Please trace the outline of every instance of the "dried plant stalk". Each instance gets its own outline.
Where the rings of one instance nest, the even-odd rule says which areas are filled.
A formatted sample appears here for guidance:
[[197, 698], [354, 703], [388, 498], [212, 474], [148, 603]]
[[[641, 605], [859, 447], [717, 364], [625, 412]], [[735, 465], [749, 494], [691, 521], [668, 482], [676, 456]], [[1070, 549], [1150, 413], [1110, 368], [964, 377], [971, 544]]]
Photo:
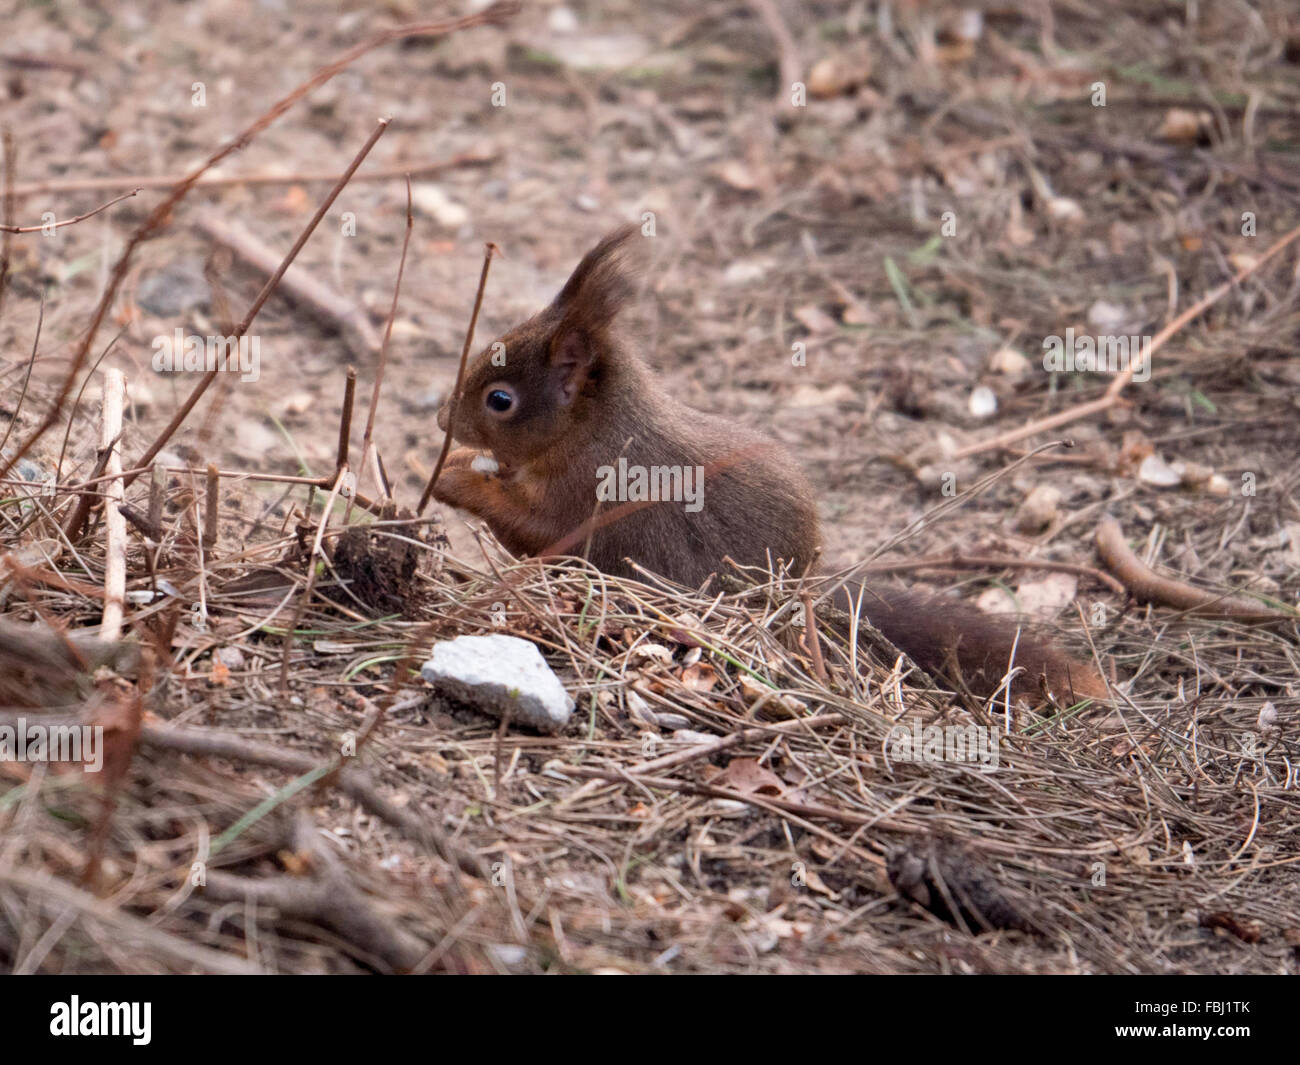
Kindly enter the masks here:
[[124, 497], [124, 488], [121, 474], [120, 441], [125, 390], [125, 377], [119, 369], [111, 368], [105, 371], [101, 418], [100, 447], [109, 451], [104, 471], [110, 479], [104, 484], [105, 550], [105, 595], [101, 628], [101, 638], [112, 641], [120, 638], [124, 609], [126, 568], [126, 522], [120, 510]]

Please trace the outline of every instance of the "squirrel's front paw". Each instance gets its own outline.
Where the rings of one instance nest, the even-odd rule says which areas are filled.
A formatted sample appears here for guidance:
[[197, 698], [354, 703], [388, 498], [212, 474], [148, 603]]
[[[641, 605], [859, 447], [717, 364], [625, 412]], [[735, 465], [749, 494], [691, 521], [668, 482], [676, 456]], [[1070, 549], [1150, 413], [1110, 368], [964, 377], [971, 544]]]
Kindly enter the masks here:
[[484, 454], [483, 452], [473, 448], [463, 447], [455, 447], [448, 454], [442, 468], [439, 479], [440, 484], [447, 471], [455, 469], [469, 469], [474, 459]]
[[468, 448], [457, 448], [449, 453], [434, 487], [433, 495], [440, 503], [472, 512], [476, 511], [475, 503], [481, 496], [485, 482], [493, 475], [477, 470], [474, 465], [482, 466], [486, 457], [483, 452]]

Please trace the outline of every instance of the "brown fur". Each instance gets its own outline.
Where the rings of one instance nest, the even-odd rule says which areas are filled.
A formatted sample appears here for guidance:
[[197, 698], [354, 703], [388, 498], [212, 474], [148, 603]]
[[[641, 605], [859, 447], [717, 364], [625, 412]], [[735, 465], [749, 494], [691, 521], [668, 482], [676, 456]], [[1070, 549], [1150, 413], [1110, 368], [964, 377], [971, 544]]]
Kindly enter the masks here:
[[[642, 361], [612, 334], [613, 321], [632, 296], [628, 259], [639, 230], [629, 225], [605, 238], [585, 256], [552, 305], [503, 336], [504, 366], [495, 343], [469, 365], [451, 431], [455, 439], [472, 447], [453, 450], [435, 487], [435, 498], [484, 518], [502, 544], [517, 555], [584, 554], [599, 570], [630, 576], [628, 561], [692, 587], [725, 570], [724, 558], [763, 568], [783, 559], [797, 575], [807, 572], [818, 554], [820, 536], [815, 494], [798, 466], [775, 442], [725, 419], [688, 408], [662, 390]], [[993, 691], [1006, 669], [1016, 631], [970, 609], [916, 598], [907, 592], [867, 592], [861, 612], [927, 671], [950, 676], [954, 657], [962, 677], [975, 691]], [[705, 467], [703, 509], [691, 514], [679, 503], [597, 503], [598, 467], [616, 466], [620, 457], [639, 466]], [[1036, 695], [1040, 675], [1056, 693], [1105, 694], [1100, 676], [1040, 641], [1022, 635], [1015, 661], [1027, 671], [1012, 690]], [[501, 467], [493, 476], [469, 468], [478, 451], [490, 451]], [[487, 398], [503, 390], [515, 400], [509, 412], [493, 412]], [[438, 426], [448, 430], [449, 405], [438, 411]]]

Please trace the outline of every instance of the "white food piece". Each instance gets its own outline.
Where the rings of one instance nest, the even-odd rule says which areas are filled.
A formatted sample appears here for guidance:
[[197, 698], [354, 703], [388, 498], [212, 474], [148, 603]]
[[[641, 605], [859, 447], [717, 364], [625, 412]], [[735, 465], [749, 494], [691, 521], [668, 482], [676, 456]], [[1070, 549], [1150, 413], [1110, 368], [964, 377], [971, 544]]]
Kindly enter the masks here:
[[471, 462], [471, 469], [482, 474], [494, 475], [498, 473], [500, 468], [498, 462], [492, 457], [488, 455], [476, 455]]

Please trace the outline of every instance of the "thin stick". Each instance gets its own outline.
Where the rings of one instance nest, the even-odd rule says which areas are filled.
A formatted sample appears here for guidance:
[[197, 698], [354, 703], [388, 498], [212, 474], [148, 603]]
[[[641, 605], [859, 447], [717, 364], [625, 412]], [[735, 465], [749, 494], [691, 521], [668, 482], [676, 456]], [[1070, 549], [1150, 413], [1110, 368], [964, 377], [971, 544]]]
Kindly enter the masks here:
[[79, 388], [67, 421], [58, 460], [55, 469], [56, 479], [61, 479], [63, 463], [66, 456], [71, 434], [85, 389], [104, 360], [124, 334], [127, 327], [124, 327], [110, 340], [92, 366]]
[[156, 540], [162, 540], [162, 520], [167, 484], [167, 474], [166, 469], [162, 463], [158, 462], [152, 468], [148, 512], [148, 523], [151, 531], [149, 535]]
[[348, 464], [351, 427], [357, 377], [357, 372], [354, 366], [348, 366], [346, 373], [345, 391], [340, 422], [336, 461], [336, 470], [342, 468]]
[[[1114, 407], [1138, 368], [1130, 360], [1130, 365], [1113, 380], [1102, 397], [1036, 420], [986, 441], [969, 445], [954, 452], [951, 458], [956, 459], [1001, 448], [1038, 433], [1048, 431]], [[1152, 340], [1148, 350], [1152, 355], [1185, 326], [1300, 237], [1300, 227], [1296, 227], [1277, 241], [1256, 261], [1242, 268], [1228, 281], [1223, 283], [1166, 325]]]
[[774, 0], [749, 0], [749, 5], [758, 15], [776, 44], [779, 55], [779, 67], [782, 84], [778, 86], [776, 97], [779, 105], [789, 100], [793, 85], [800, 80], [801, 68], [799, 50]]
[[814, 608], [809, 592], [805, 588], [800, 595], [801, 602], [804, 609], [804, 638], [805, 646], [811, 658], [815, 675], [824, 685], [827, 679], [827, 675], [822, 655]]
[[[132, 186], [137, 190], [171, 188], [183, 180], [183, 176], [165, 175], [111, 175], [91, 178], [39, 180], [14, 186], [14, 196], [19, 199], [38, 194], [96, 191], [110, 191]], [[354, 182], [386, 181], [406, 175], [422, 177], [461, 167], [483, 166], [495, 162], [499, 155], [493, 151], [478, 150], [458, 154], [444, 161], [395, 165], [369, 170], [354, 177]], [[335, 182], [339, 177], [338, 171], [309, 171], [287, 173], [205, 174], [194, 182], [194, 187], [229, 187], [245, 185], [278, 185]]]
[[[12, 225], [15, 198], [14, 187], [15, 153], [14, 139], [9, 127], [5, 126], [0, 141], [3, 145], [5, 160], [4, 180], [3, 221]], [[6, 230], [0, 238], [0, 310], [2, 310], [9, 272], [12, 234]], [[9, 465], [0, 470], [0, 476], [8, 472]], [[17, 462], [17, 456], [12, 461]]]
[[[249, 471], [223, 469], [218, 471], [221, 477], [229, 479], [304, 485], [328, 488], [332, 482], [332, 476], [319, 478], [296, 475], [264, 473]], [[167, 466], [163, 468], [169, 473], [192, 474], [204, 472], [195, 468], [183, 466]]]
[[326, 500], [321, 520], [317, 527], [312, 549], [307, 562], [307, 578], [304, 593], [298, 604], [292, 621], [287, 629], [281, 666], [280, 685], [282, 690], [287, 691], [288, 687], [290, 662], [295, 632], [311, 599], [318, 567], [316, 561], [321, 554], [321, 547], [325, 530], [328, 525], [334, 504], [348, 471], [347, 466], [343, 465], [338, 469], [333, 486]]
[[[328, 488], [332, 482], [332, 476], [320, 478], [295, 475], [262, 473], [254, 471], [228, 470], [218, 470], [220, 477], [242, 480], [308, 485], [324, 488]], [[204, 475], [206, 470], [184, 466], [168, 466], [156, 460], [152, 465], [123, 470], [124, 475], [135, 476], [156, 470], [187, 475]], [[56, 494], [81, 492], [108, 479], [105, 475], [97, 474], [88, 480], [66, 483], [56, 483], [51, 490]], [[32, 482], [19, 478], [0, 478], [0, 484], [19, 486], [29, 486]]]
[[406, 174], [406, 223], [397, 276], [390, 308], [376, 366], [374, 384], [363, 437], [362, 475], [373, 465], [376, 483], [382, 502], [388, 498], [388, 487], [378, 471], [377, 456], [373, 449], [373, 432], [386, 366], [390, 341], [395, 320], [414, 221], [411, 176]]
[[387, 474], [385, 465], [382, 459], [382, 455], [377, 450], [372, 448], [372, 452], [374, 457], [374, 462], [379, 482], [382, 486], [383, 498], [387, 499], [391, 499], [392, 495], [392, 490], [391, 481]]
[[1247, 621], [1295, 620], [1300, 614], [1270, 611], [1257, 602], [1239, 597], [1221, 595], [1195, 587], [1182, 581], [1159, 575], [1136, 556], [1127, 545], [1118, 522], [1107, 516], [1098, 526], [1096, 537], [1098, 551], [1106, 565], [1118, 575], [1130, 593], [1140, 602], [1171, 606], [1199, 617], [1221, 617]]
[[[72, 513], [64, 526], [64, 536], [68, 542], [73, 542], [78, 538], [94, 504], [99, 497], [96, 492], [82, 491]], [[92, 475], [92, 482], [111, 480], [110, 475], [104, 474], [110, 454], [108, 450], [101, 448]]]
[[[246, 332], [290, 265], [358, 167], [388, 127], [390, 119], [381, 118], [371, 135], [317, 210], [288, 253], [275, 274], [266, 282], [233, 335], [233, 340], [237, 342]], [[138, 468], [150, 465], [188, 415], [206, 390], [221, 371], [215, 368], [206, 373], [168, 424], [141, 458], [133, 464]], [[132, 477], [126, 481], [131, 484]]]
[[58, 56], [47, 54], [36, 54], [29, 52], [13, 52], [0, 55], [0, 62], [19, 70], [56, 71], [71, 73], [83, 77], [89, 73], [90, 68], [88, 64], [67, 56]]
[[46, 232], [72, 225], [92, 217], [102, 212], [125, 199], [135, 197], [142, 189], [138, 187], [116, 198], [93, 210], [72, 218], [50, 224], [45, 224], [22, 227], [4, 223], [0, 223], [0, 231], [17, 234], [22, 233]]
[[46, 302], [46, 290], [42, 290], [32, 348], [22, 386], [7, 427], [4, 434], [0, 439], [0, 452], [3, 452], [13, 430], [18, 421], [27, 393], [39, 348]]
[[216, 545], [219, 533], [218, 517], [220, 480], [220, 474], [216, 464], [209, 464], [206, 469], [206, 484], [204, 522], [202, 541], [204, 547], [211, 547]]
[[124, 497], [119, 443], [122, 427], [125, 381], [123, 373], [114, 367], [105, 371], [102, 403], [100, 445], [109, 451], [105, 472], [112, 478], [106, 485], [104, 496], [104, 509], [106, 538], [105, 557], [105, 594], [100, 636], [106, 640], [117, 640], [121, 634], [124, 606], [126, 567], [126, 523], [119, 509]]
[[450, 449], [456, 406], [459, 402], [467, 360], [480, 310], [491, 260], [499, 248], [489, 241], [485, 246], [485, 255], [471, 318], [463, 346], [455, 385], [449, 402], [448, 427], [437, 462], [416, 509], [417, 514], [422, 513], [432, 496], [434, 487]]

